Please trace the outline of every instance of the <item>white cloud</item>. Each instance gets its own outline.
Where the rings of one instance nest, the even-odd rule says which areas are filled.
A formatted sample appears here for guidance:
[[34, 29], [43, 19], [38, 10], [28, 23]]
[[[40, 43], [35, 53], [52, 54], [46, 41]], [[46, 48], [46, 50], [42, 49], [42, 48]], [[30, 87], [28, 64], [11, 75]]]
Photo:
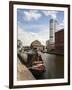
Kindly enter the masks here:
[[42, 11], [45, 16], [50, 16], [54, 19], [56, 19], [56, 16], [57, 12], [55, 11]]
[[33, 19], [37, 20], [38, 19], [42, 16], [41, 15], [37, 10], [32, 10], [28, 11], [24, 11], [24, 16], [25, 14], [24, 20], [31, 21]]
[[49, 38], [49, 30], [45, 30], [37, 33], [29, 32], [26, 31], [19, 27], [18, 28], [18, 39], [22, 41], [24, 46], [29, 45], [30, 45], [32, 41], [37, 40], [38, 40], [42, 43], [41, 44], [45, 45], [46, 44], [46, 40], [50, 39]]

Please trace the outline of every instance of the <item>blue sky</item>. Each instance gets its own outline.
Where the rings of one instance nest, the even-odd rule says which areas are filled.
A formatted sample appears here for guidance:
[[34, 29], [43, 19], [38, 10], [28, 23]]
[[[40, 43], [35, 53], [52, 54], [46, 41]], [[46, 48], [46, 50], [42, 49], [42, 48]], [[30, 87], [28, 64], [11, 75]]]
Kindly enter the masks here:
[[[36, 40], [36, 38], [40, 38], [38, 39], [43, 41], [41, 41], [43, 45], [44, 43], [45, 45], [46, 40], [50, 39], [49, 38], [49, 29], [50, 31], [49, 27], [49, 23], [51, 18], [56, 19], [58, 23], [58, 29], [65, 27], [64, 26], [64, 12], [62, 11], [55, 11], [43, 10], [39, 10], [25, 9], [17, 9], [17, 21], [18, 25], [17, 23], [19, 30], [18, 28], [19, 32], [21, 31], [26, 33], [26, 32], [31, 34], [32, 32], [33, 38], [34, 36]], [[24, 39], [23, 42], [26, 42]]]

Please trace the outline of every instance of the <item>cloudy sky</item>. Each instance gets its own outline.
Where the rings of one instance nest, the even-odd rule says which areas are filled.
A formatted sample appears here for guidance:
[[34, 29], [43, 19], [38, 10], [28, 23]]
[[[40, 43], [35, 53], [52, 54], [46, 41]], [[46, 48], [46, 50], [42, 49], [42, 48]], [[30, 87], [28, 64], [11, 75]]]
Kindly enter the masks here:
[[50, 39], [49, 38], [49, 27], [50, 29], [49, 24], [51, 18], [56, 19], [58, 23], [57, 30], [62, 29], [64, 26], [64, 12], [62, 11], [56, 11], [42, 10], [38, 10], [24, 9], [17, 9], [17, 20], [18, 34], [18, 39], [20, 39], [23, 43], [24, 47], [26, 45], [30, 45], [32, 41], [37, 40], [39, 40], [44, 46], [46, 44], [46, 40]]

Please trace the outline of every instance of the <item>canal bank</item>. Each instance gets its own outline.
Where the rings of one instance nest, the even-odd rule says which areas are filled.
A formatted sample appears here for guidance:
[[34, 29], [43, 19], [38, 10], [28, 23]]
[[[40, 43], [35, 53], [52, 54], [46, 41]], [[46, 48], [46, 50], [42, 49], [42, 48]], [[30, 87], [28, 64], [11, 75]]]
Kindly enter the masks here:
[[35, 78], [32, 74], [28, 69], [25, 64], [23, 64], [19, 61], [21, 61], [18, 57], [17, 60], [17, 79], [18, 81], [23, 80], [35, 80]]
[[46, 53], [51, 54], [60, 55], [64, 55], [64, 51], [53, 49], [55, 50], [52, 50]]

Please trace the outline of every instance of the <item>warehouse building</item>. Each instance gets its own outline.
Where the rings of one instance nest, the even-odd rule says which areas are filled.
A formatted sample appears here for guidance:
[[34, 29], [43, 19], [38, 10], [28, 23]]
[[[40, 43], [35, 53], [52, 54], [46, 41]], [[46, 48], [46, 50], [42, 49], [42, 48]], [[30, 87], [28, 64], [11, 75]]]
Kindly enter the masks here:
[[62, 29], [57, 32], [55, 32], [55, 47], [57, 52], [64, 53], [64, 29]]

